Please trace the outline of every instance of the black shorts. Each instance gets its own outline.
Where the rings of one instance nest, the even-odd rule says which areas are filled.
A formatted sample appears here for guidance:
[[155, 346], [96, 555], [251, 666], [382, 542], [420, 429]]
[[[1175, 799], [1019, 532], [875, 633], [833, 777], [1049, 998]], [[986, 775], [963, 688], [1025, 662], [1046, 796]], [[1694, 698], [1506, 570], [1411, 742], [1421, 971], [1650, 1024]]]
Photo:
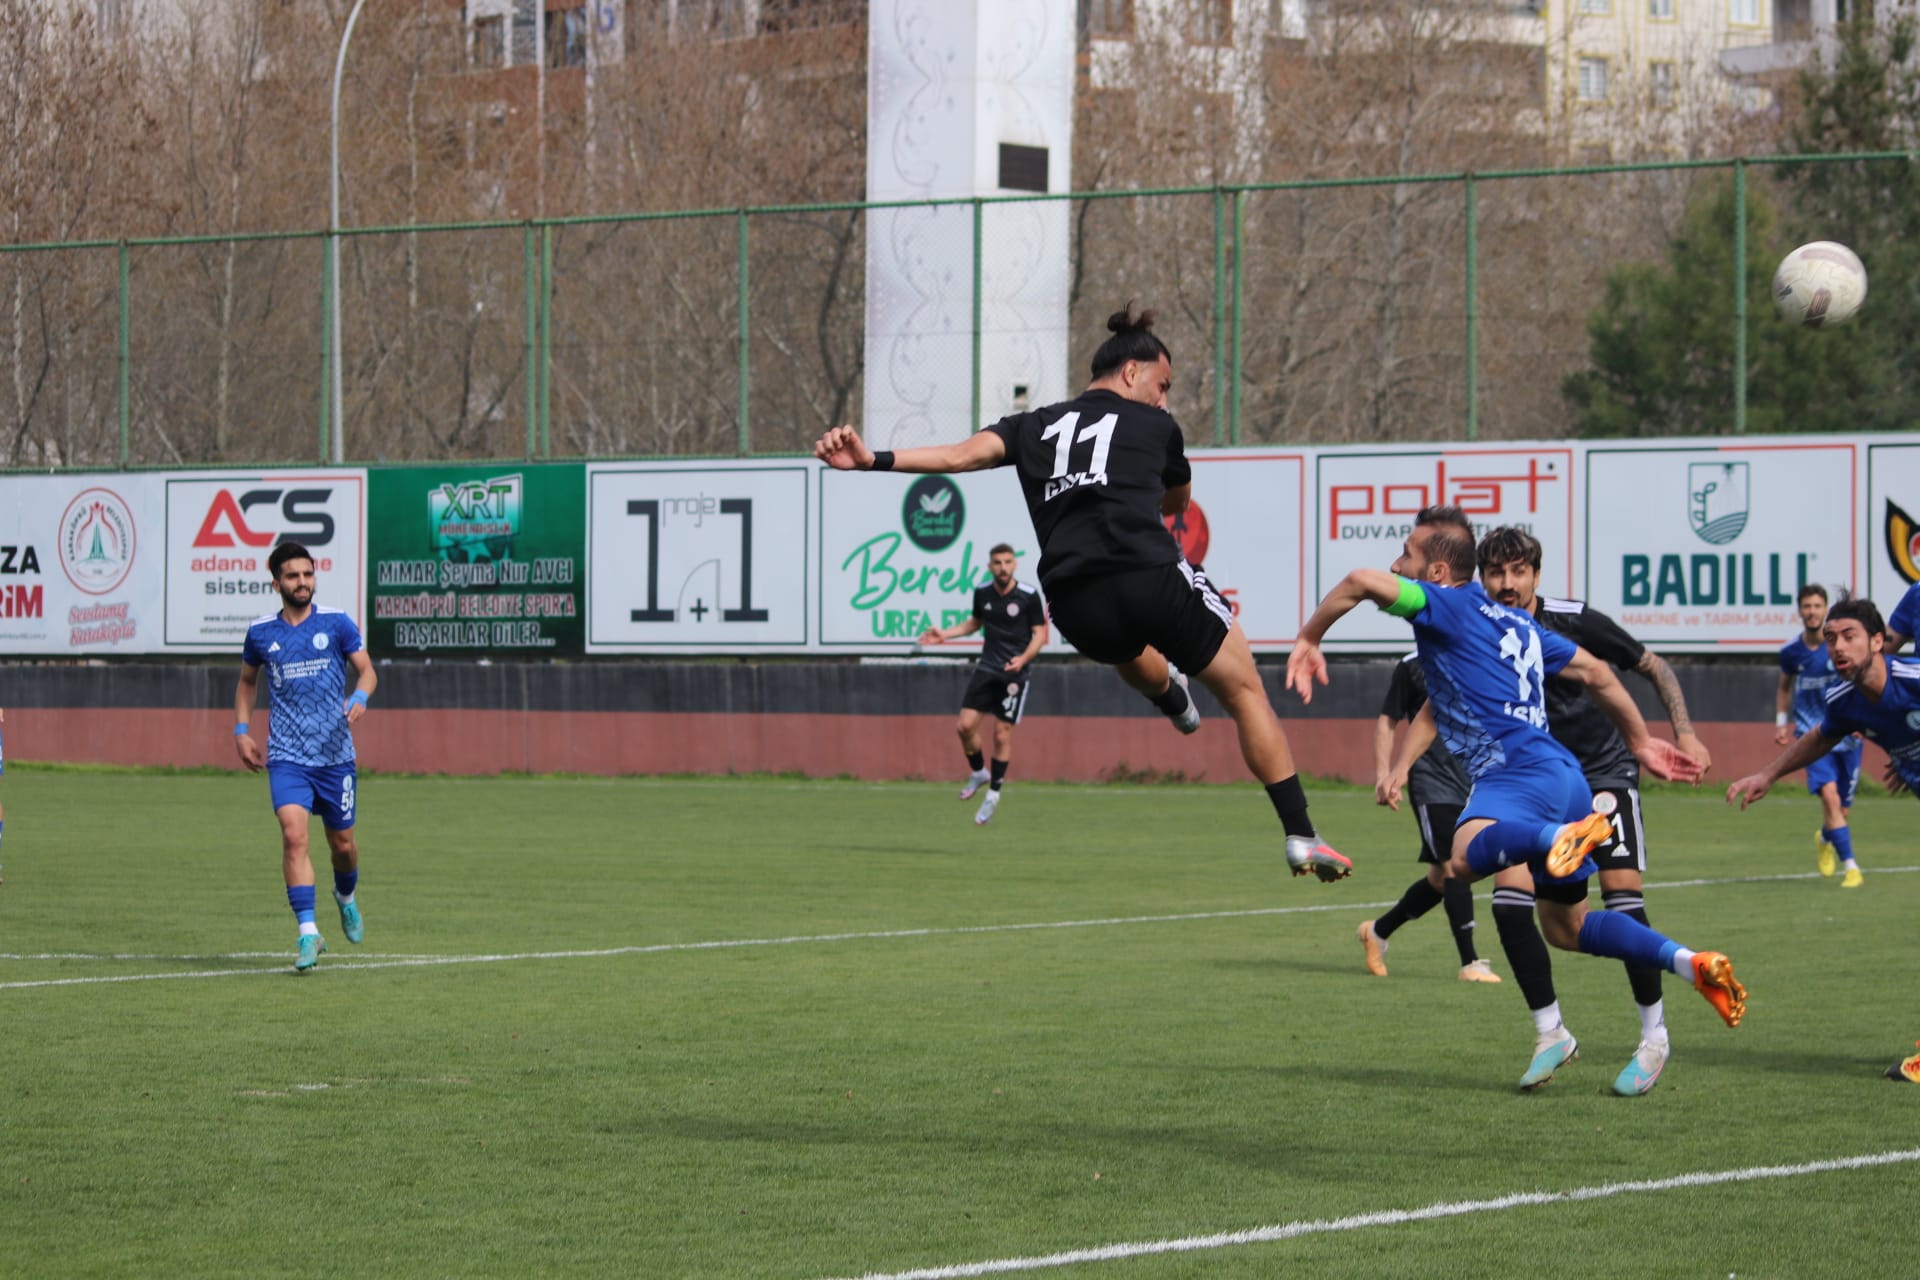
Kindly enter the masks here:
[[1626, 870], [1645, 871], [1646, 863], [1640, 796], [1637, 787], [1594, 787], [1593, 792], [1596, 811], [1605, 813], [1612, 819], [1614, 838], [1591, 852], [1593, 859], [1599, 871]]
[[1149, 645], [1184, 672], [1199, 674], [1214, 660], [1232, 625], [1233, 614], [1202, 573], [1183, 562], [1070, 580], [1047, 587], [1050, 620], [1082, 655], [1108, 665], [1118, 665], [1136, 658]]
[[1029, 669], [1018, 672], [993, 672], [976, 667], [962, 700], [962, 707], [988, 713], [1009, 724], [1018, 724], [1024, 709], [1029, 683]]
[[1535, 878], [1534, 891], [1537, 900], [1552, 902], [1567, 906], [1578, 905], [1587, 900], [1590, 885], [1594, 883], [1595, 876], [1589, 876], [1576, 880], [1561, 881]]
[[1454, 835], [1463, 806], [1459, 804], [1429, 804], [1415, 803], [1412, 808], [1422, 839], [1422, 845], [1418, 858], [1419, 863], [1443, 865], [1450, 861]]

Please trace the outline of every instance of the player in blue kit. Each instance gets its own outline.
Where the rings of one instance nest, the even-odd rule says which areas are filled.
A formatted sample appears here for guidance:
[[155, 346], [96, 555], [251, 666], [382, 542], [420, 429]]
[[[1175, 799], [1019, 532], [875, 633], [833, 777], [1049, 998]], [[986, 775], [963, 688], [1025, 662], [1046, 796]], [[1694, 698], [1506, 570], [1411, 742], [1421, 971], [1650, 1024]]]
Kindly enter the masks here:
[[[1889, 757], [1884, 779], [1891, 790], [1920, 793], [1920, 661], [1895, 659], [1888, 651], [1886, 627], [1872, 601], [1857, 597], [1834, 605], [1826, 616], [1822, 634], [1837, 680], [1826, 689], [1821, 721], [1799, 737], [1761, 772], [1744, 777], [1729, 785], [1726, 801], [1743, 809], [1765, 797], [1777, 779], [1806, 767], [1850, 735], [1858, 733], [1883, 748]], [[1920, 1084], [1920, 1053], [1887, 1070], [1890, 1078]]]
[[[1804, 631], [1781, 648], [1779, 658], [1781, 673], [1776, 703], [1775, 745], [1785, 746], [1823, 722], [1825, 711], [1825, 692], [1837, 679], [1821, 634], [1830, 604], [1826, 590], [1818, 584], [1805, 584], [1798, 593], [1798, 608]], [[1859, 888], [1864, 879], [1853, 852], [1847, 813], [1855, 797], [1862, 758], [1862, 741], [1849, 734], [1829, 751], [1810, 762], [1806, 770], [1807, 790], [1822, 803], [1822, 826], [1816, 837], [1819, 871], [1828, 877], [1844, 866], [1843, 888]]]
[[[1471, 881], [1523, 864], [1533, 868], [1543, 934], [1553, 946], [1666, 969], [1688, 978], [1731, 1027], [1744, 1017], [1745, 993], [1726, 955], [1683, 947], [1622, 912], [1586, 908], [1587, 880], [1595, 871], [1588, 853], [1613, 836], [1611, 820], [1593, 811], [1591, 793], [1575, 758], [1548, 733], [1543, 685], [1557, 673], [1585, 684], [1641, 766], [1658, 777], [1693, 780], [1700, 763], [1671, 743], [1654, 738], [1608, 664], [1534, 621], [1530, 613], [1496, 604], [1476, 579], [1476, 551], [1469, 520], [1457, 507], [1431, 507], [1421, 511], [1391, 572], [1356, 569], [1331, 591], [1308, 620], [1288, 661], [1287, 683], [1309, 702], [1315, 682], [1327, 683], [1327, 664], [1318, 644], [1333, 623], [1367, 599], [1412, 624], [1439, 734], [1474, 781], [1453, 840], [1450, 874]], [[1566, 1030], [1536, 1023], [1540, 1049], [1562, 1062], [1577, 1056], [1577, 1044]]]
[[[267, 770], [273, 807], [283, 834], [283, 869], [287, 898], [299, 925], [296, 973], [309, 972], [327, 948], [315, 921], [315, 877], [309, 853], [309, 815], [319, 813], [331, 853], [335, 899], [346, 938], [357, 945], [364, 937], [363, 919], [355, 899], [359, 854], [354, 834], [356, 795], [355, 755], [350, 726], [362, 717], [378, 681], [356, 625], [345, 612], [313, 604], [316, 571], [311, 553], [298, 543], [282, 542], [270, 555], [267, 564], [284, 606], [248, 626], [236, 699], [235, 745], [242, 762], [250, 771]], [[265, 757], [248, 730], [262, 666], [269, 672], [270, 741]], [[353, 690], [348, 694], [348, 670], [353, 673]]]

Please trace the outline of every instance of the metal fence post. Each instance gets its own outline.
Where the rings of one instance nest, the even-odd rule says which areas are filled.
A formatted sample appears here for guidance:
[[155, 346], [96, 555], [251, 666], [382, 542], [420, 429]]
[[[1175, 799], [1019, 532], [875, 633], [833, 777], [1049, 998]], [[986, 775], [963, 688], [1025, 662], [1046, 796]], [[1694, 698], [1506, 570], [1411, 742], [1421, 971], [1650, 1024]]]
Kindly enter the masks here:
[[751, 381], [749, 291], [749, 231], [747, 211], [743, 207], [737, 214], [738, 266], [738, 382], [737, 453], [746, 457], [750, 452], [750, 391]]
[[551, 376], [553, 253], [553, 226], [544, 223], [541, 228], [542, 248], [539, 327], [540, 331], [539, 373], [540, 379], [540, 450], [542, 458], [551, 458]]
[[1248, 192], [1243, 188], [1235, 192], [1233, 232], [1232, 311], [1232, 375], [1230, 441], [1236, 447], [1242, 442], [1242, 400], [1244, 381], [1244, 268], [1245, 254], [1244, 223]]
[[1477, 440], [1479, 411], [1478, 398], [1478, 369], [1477, 244], [1478, 232], [1476, 180], [1469, 171], [1464, 177], [1465, 199], [1465, 256], [1464, 271], [1466, 398], [1466, 440], [1470, 442]]
[[981, 428], [983, 350], [982, 346], [983, 302], [983, 202], [976, 197], [972, 202], [972, 221], [973, 275], [971, 328], [972, 350], [971, 377], [971, 422], [969, 434]]
[[1212, 437], [1216, 447], [1223, 443], [1226, 423], [1226, 372], [1227, 368], [1226, 297], [1225, 227], [1226, 205], [1224, 188], [1216, 186], [1213, 192], [1213, 264], [1214, 286], [1213, 309], [1213, 371], [1214, 387]]
[[1747, 283], [1746, 276], [1747, 222], [1747, 178], [1744, 158], [1734, 161], [1734, 224], [1733, 231], [1734, 315], [1733, 354], [1734, 376], [1734, 430], [1737, 435], [1744, 433], [1746, 425], [1747, 385]]
[[338, 358], [332, 346], [333, 312], [335, 305], [334, 236], [331, 232], [321, 240], [322, 254], [321, 372], [318, 461], [324, 465], [328, 460], [332, 430], [331, 409], [334, 361]]
[[123, 238], [117, 245], [118, 271], [118, 323], [117, 346], [118, 376], [117, 398], [118, 402], [118, 463], [123, 469], [130, 464], [130, 255], [128, 243]]
[[524, 322], [523, 351], [523, 373], [525, 385], [525, 456], [529, 461], [535, 456], [538, 415], [538, 374], [537, 369], [538, 301], [534, 228], [530, 219], [523, 226]]

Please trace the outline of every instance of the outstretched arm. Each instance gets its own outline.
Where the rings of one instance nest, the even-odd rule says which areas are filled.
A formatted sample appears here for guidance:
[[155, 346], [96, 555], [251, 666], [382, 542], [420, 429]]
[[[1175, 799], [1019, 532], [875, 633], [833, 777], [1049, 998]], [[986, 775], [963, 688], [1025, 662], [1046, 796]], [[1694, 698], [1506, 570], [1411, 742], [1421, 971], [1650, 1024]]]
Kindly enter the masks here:
[[[891, 461], [890, 470], [913, 473], [947, 474], [988, 469], [998, 465], [1006, 456], [1005, 442], [996, 432], [981, 431], [956, 444], [931, 446], [888, 452]], [[875, 455], [852, 426], [842, 426], [830, 431], [816, 441], [814, 456], [836, 470], [863, 471], [874, 469]]]
[[1594, 701], [1613, 723], [1631, 753], [1653, 776], [1682, 781], [1696, 781], [1704, 768], [1696, 758], [1665, 740], [1653, 738], [1636, 706], [1608, 664], [1585, 649], [1576, 647], [1575, 656], [1560, 673], [1585, 684]]
[[1773, 783], [1786, 774], [1802, 769], [1833, 748], [1839, 740], [1827, 737], [1820, 727], [1816, 727], [1798, 738], [1761, 772], [1740, 779], [1730, 785], [1726, 797], [1729, 805], [1737, 804], [1742, 809], [1765, 796]]
[[1667, 713], [1677, 745], [1700, 763], [1702, 775], [1711, 768], [1711, 754], [1694, 732], [1686, 702], [1672, 667], [1657, 654], [1647, 651], [1634, 669], [1651, 682]]

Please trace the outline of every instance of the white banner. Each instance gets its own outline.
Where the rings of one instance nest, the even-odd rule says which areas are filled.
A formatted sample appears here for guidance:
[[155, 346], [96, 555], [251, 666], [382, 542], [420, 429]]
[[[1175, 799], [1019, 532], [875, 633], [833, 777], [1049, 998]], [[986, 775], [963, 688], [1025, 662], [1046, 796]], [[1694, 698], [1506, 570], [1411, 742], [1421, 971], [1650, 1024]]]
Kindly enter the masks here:
[[1796, 591], [1805, 582], [1852, 589], [1862, 581], [1861, 535], [1864, 521], [1858, 498], [1859, 446], [1853, 442], [1771, 442], [1705, 446], [1589, 446], [1585, 482], [1586, 599], [1650, 646], [1730, 650], [1777, 648], [1797, 630]]
[[658, 463], [589, 465], [587, 472], [587, 651], [592, 652], [670, 652], [807, 647], [811, 633], [807, 611], [808, 585], [812, 561], [810, 500], [817, 463], [796, 461], [687, 465]]
[[150, 652], [158, 648], [164, 540], [160, 516], [160, 478], [152, 475], [0, 476], [0, 654], [105, 654]]
[[1303, 453], [1192, 453], [1194, 500], [1185, 515], [1169, 521], [1189, 562], [1201, 567], [1229, 604], [1255, 650], [1277, 651], [1290, 647], [1315, 603], [1305, 569], [1309, 530], [1308, 457]]
[[[1529, 444], [1504, 447], [1346, 448], [1317, 450], [1317, 523], [1309, 534], [1316, 574], [1306, 613], [1353, 568], [1388, 569], [1401, 554], [1417, 513], [1428, 505], [1456, 504], [1467, 513], [1479, 533], [1505, 524], [1525, 528], [1543, 542], [1542, 589], [1555, 595], [1574, 592], [1573, 483], [1576, 447], [1570, 444]], [[1403, 651], [1412, 640], [1406, 623], [1369, 608], [1350, 613], [1328, 635], [1330, 649]]]
[[364, 629], [367, 592], [365, 547], [366, 479], [364, 470], [179, 473], [163, 476], [166, 536], [164, 649], [176, 651], [238, 652], [252, 620], [282, 607], [266, 564], [273, 547], [284, 540], [304, 544], [315, 558], [315, 602], [347, 611]]

